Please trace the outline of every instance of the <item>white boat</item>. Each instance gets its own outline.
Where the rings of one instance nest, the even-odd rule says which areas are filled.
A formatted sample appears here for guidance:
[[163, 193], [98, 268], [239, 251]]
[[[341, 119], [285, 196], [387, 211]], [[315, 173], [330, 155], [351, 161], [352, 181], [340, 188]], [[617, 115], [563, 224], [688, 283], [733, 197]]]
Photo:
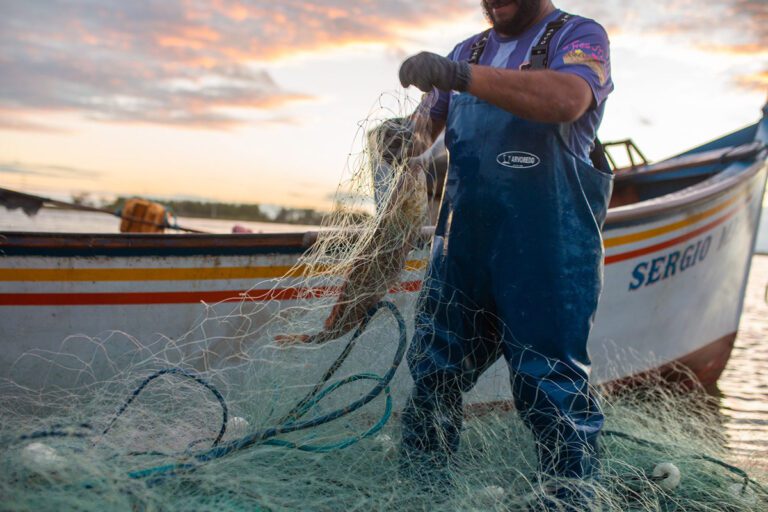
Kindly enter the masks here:
[[[201, 370], [233, 361], [254, 330], [310, 294], [308, 288], [328, 286], [322, 277], [303, 279], [293, 267], [315, 238], [313, 233], [208, 235], [84, 234], [5, 232], [0, 234], [0, 377], [49, 385], [70, 385], [74, 373], [82, 383], [101, 374], [94, 354], [101, 353], [113, 372], [123, 353], [183, 353], [182, 359]], [[626, 383], [653, 371], [674, 380], [690, 372], [704, 385], [715, 384], [728, 360], [738, 328], [763, 198], [767, 169], [768, 105], [760, 122], [657, 164], [636, 165], [617, 171], [613, 198], [604, 229], [605, 259], [605, 284], [589, 346], [593, 361], [594, 383]], [[412, 303], [420, 287], [427, 249], [411, 254], [400, 285], [390, 296], [405, 311], [412, 311]], [[484, 376], [470, 395], [470, 402], [492, 402], [509, 399], [507, 369], [500, 362]], [[365, 371], [388, 365], [397, 338], [394, 334], [378, 342], [393, 345], [374, 356], [368, 350], [350, 358], [350, 367]], [[328, 365], [339, 351], [331, 342], [305, 359], [303, 364]], [[394, 382], [395, 397], [400, 400], [409, 387], [407, 371], [401, 368]]]

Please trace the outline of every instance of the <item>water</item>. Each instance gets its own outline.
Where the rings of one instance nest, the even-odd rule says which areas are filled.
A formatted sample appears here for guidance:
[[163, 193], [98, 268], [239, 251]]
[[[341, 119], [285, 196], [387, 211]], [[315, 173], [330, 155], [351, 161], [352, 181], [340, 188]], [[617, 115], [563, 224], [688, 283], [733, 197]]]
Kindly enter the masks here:
[[[119, 228], [119, 219], [106, 214], [45, 208], [41, 210], [33, 217], [28, 217], [20, 210], [9, 211], [0, 207], [0, 231], [68, 232], [79, 233], [116, 233]], [[216, 233], [231, 233], [233, 226], [237, 224], [247, 227], [257, 233], [284, 232], [299, 232], [309, 230], [317, 230], [319, 226], [306, 226], [302, 225], [215, 219], [188, 218], [180, 217], [177, 222], [181, 226]], [[762, 213], [759, 233], [755, 252], [768, 254], [768, 207]]]
[[[718, 386], [720, 394], [720, 410], [723, 427], [735, 459], [749, 458], [768, 471], [768, 363], [768, 305], [766, 301], [766, 287], [768, 283], [768, 210], [764, 210], [756, 250], [766, 254], [754, 256], [740, 328], [733, 354]], [[10, 212], [0, 209], [0, 230], [50, 231], [67, 232], [106, 232], [113, 233], [117, 231], [118, 219], [102, 214], [43, 209], [36, 217], [30, 219], [19, 211]], [[203, 230], [220, 233], [230, 232], [233, 224], [241, 224], [259, 232], [278, 232], [301, 231], [318, 227], [267, 223], [203, 219], [182, 219], [179, 224]]]
[[[19, 210], [9, 211], [0, 207], [0, 231], [68, 232], [73, 233], [116, 233], [119, 229], [120, 219], [107, 214], [91, 212], [81, 212], [48, 208], [41, 209], [34, 217], [28, 217]], [[233, 220], [191, 218], [179, 217], [177, 223], [181, 226], [213, 233], [232, 233], [232, 227], [237, 224], [249, 228], [255, 233], [300, 232], [311, 230], [317, 230], [319, 226], [307, 226], [295, 224], [287, 224]]]
[[747, 293], [738, 336], [732, 356], [718, 384], [718, 388], [722, 394], [720, 409], [722, 413], [730, 447], [735, 453], [760, 462], [764, 468], [768, 468], [768, 307], [766, 296], [768, 282], [768, 255], [755, 255], [753, 259]]

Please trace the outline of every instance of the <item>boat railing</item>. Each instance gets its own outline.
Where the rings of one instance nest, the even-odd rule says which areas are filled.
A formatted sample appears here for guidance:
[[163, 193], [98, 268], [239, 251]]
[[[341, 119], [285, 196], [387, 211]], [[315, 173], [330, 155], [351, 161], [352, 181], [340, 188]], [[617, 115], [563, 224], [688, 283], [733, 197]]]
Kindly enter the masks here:
[[629, 139], [620, 140], [602, 143], [603, 149], [612, 169], [616, 171], [620, 169], [613, 155], [611, 153], [611, 148], [620, 147], [624, 147], [630, 165], [621, 169], [634, 169], [641, 166], [648, 165], [649, 161], [636, 145], [633, 140]]

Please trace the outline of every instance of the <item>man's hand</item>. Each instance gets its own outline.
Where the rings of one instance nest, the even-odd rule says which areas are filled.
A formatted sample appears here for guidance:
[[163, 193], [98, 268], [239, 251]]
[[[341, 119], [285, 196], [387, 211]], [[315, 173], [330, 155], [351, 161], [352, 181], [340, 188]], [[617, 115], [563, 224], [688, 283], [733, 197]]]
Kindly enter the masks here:
[[455, 90], [460, 92], [466, 91], [471, 80], [471, 68], [467, 62], [456, 62], [436, 54], [428, 52], [421, 52], [405, 60], [400, 68], [399, 77], [402, 87], [414, 85], [424, 92], [429, 92], [435, 87], [440, 90], [447, 91]]

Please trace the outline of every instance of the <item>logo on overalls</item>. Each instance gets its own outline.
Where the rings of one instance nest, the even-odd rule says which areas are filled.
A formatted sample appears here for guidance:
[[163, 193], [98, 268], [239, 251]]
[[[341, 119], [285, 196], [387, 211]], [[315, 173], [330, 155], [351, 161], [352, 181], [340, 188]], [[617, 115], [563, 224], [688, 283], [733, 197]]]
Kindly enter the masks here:
[[507, 167], [520, 169], [536, 167], [541, 161], [539, 157], [530, 153], [519, 151], [508, 151], [510, 152], [505, 152], [498, 155], [496, 161], [501, 165]]

